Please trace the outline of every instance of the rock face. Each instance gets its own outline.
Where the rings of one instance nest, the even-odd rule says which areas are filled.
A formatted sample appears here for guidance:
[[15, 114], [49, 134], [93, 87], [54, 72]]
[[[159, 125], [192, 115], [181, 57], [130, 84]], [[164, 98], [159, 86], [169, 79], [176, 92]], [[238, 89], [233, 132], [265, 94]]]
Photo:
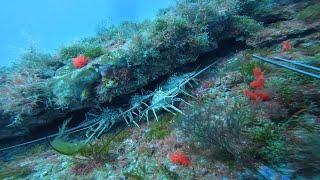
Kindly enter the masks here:
[[88, 66], [82, 69], [78, 69], [69, 73], [59, 76], [54, 77], [48, 84], [48, 85], [52, 91], [52, 97], [56, 98], [55, 101], [56, 105], [62, 108], [69, 108], [75, 110], [78, 108], [83, 108], [86, 104], [82, 102], [86, 101], [88, 91], [89, 91], [98, 80], [100, 80], [100, 75], [98, 71], [92, 66]]
[[263, 47], [271, 45], [277, 43], [281, 42], [287, 39], [310, 34], [314, 32], [318, 32], [320, 28], [320, 22], [307, 23], [303, 21], [295, 20], [291, 20], [289, 21], [285, 21], [272, 25], [257, 33], [251, 38], [250, 38], [246, 41], [248, 46], [257, 47]]
[[[214, 2], [202, 5], [194, 2], [189, 5], [178, 4], [177, 9], [170, 9], [164, 12], [154, 23], [154, 27], [144, 32], [140, 32], [128, 41], [113, 40], [103, 43], [108, 52], [102, 56], [91, 60], [88, 65], [80, 69], [73, 68], [70, 63], [57, 70], [54, 76], [44, 82], [42, 90], [45, 94], [33, 115], [20, 114], [14, 118], [4, 115], [0, 121], [0, 140], [27, 135], [30, 131], [40, 126], [54, 122], [56, 119], [65, 117], [69, 114], [81, 109], [90, 108], [110, 102], [116, 97], [127, 95], [134, 92], [165, 75], [172, 74], [175, 69], [198, 60], [198, 56], [209, 51], [219, 50], [219, 42], [229, 39], [238, 39], [238, 36], [244, 37], [233, 25], [235, 16], [240, 17], [236, 9], [232, 7], [233, 1], [227, 1], [219, 10]], [[263, 16], [256, 13], [250, 16], [267, 24], [271, 22], [278, 22], [265, 28], [258, 32], [245, 37], [247, 45], [254, 47], [261, 47], [280, 42], [292, 36], [296, 36], [315, 31], [320, 31], [320, 22], [316, 22], [307, 24], [303, 21], [293, 20], [296, 10], [305, 7], [307, 2], [303, 3], [294, 3], [290, 1], [280, 5], [273, 11], [263, 11]]]

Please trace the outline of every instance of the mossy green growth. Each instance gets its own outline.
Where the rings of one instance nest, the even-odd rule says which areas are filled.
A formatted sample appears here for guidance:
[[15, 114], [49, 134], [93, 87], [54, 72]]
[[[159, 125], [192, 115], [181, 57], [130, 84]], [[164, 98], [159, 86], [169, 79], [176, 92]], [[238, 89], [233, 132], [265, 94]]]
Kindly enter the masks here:
[[305, 55], [312, 56], [314, 56], [320, 53], [320, 45], [316, 44], [310, 44], [312, 45], [308, 45], [306, 46], [300, 47], [295, 50], [300, 51]]
[[314, 56], [310, 57], [306, 57], [305, 59], [305, 63], [306, 63], [313, 66], [320, 67], [320, 52]]
[[125, 55], [126, 57], [127, 51], [125, 49], [121, 48], [113, 51], [106, 51], [101, 57], [97, 59], [97, 63], [101, 64], [102, 65], [108, 64], [109, 65], [116, 65], [125, 61], [123, 58]]
[[49, 54], [42, 53], [37, 49], [32, 47], [26, 51], [21, 57], [21, 61], [19, 62], [20, 64], [15, 68], [18, 68], [24, 71], [31, 69], [36, 73], [42, 74], [48, 76], [48, 75], [53, 76], [54, 73], [50, 71], [50, 68], [60, 64], [59, 63], [58, 60]]
[[308, 6], [308, 7], [301, 11], [297, 14], [296, 18], [300, 20], [304, 20], [309, 22], [309, 21], [311, 22], [315, 20], [320, 19], [320, 3], [316, 3], [316, 4]]
[[254, 59], [253, 56], [253, 54], [256, 54], [262, 56], [268, 56], [270, 54], [274, 53], [276, 51], [276, 47], [272, 47], [268, 48], [261, 48], [257, 49], [247, 50], [244, 52], [244, 56], [246, 60], [250, 60]]
[[179, 179], [179, 175], [175, 172], [172, 171], [165, 166], [164, 165], [160, 165], [159, 167], [160, 173], [164, 174], [168, 179], [173, 180], [177, 180]]
[[249, 138], [252, 142], [252, 146], [250, 149], [251, 154], [255, 156], [256, 158], [261, 159], [266, 163], [274, 165], [285, 162], [288, 154], [288, 150], [286, 147], [286, 142], [284, 136], [284, 129], [271, 121], [257, 118], [253, 120], [247, 120], [246, 124], [246, 133]]
[[113, 142], [120, 143], [122, 142], [131, 136], [131, 132], [127, 130], [124, 130], [120, 132], [114, 137]]
[[112, 142], [111, 137], [110, 137], [102, 139], [98, 142], [88, 144], [78, 152], [79, 155], [98, 162], [107, 162], [111, 159], [110, 152], [112, 148], [111, 143]]
[[236, 165], [237, 167], [238, 163], [234, 157], [233, 156], [233, 155], [226, 151], [219, 149], [215, 150], [213, 150], [212, 156], [209, 158], [214, 162], [221, 162], [227, 165], [230, 170], [236, 170]]
[[114, 135], [110, 134], [106, 135], [95, 142], [88, 144], [84, 147], [80, 149], [79, 154], [80, 155], [89, 159], [92, 159], [99, 162], [107, 162], [113, 159], [111, 152], [113, 150], [121, 143], [131, 135], [130, 131], [126, 130], [123, 130]]
[[61, 59], [66, 60], [73, 58], [81, 54], [84, 55], [89, 58], [95, 58], [100, 56], [104, 54], [104, 51], [102, 47], [98, 45], [77, 44], [75, 44], [73, 45], [69, 46], [68, 46], [61, 49], [59, 53]]
[[295, 113], [300, 110], [306, 108], [308, 103], [308, 97], [307, 97], [303, 94], [303, 90], [299, 88], [299, 84], [303, 85], [303, 82], [307, 82], [309, 78], [299, 74], [293, 74], [293, 72], [287, 72], [288, 76], [292, 78], [286, 78], [290, 80], [285, 81], [287, 82], [278, 83], [274, 88], [276, 89], [272, 89], [277, 93], [275, 95], [279, 101], [280, 102], [288, 109], [288, 113], [291, 114]]
[[167, 28], [168, 24], [166, 20], [162, 18], [158, 18], [157, 20], [156, 18], [153, 28], [153, 34], [155, 35], [162, 31], [163, 31]]
[[248, 81], [248, 82], [253, 80], [254, 79], [253, 74], [253, 69], [259, 67], [263, 70], [265, 70], [265, 63], [264, 63], [260, 61], [254, 60], [249, 60], [251, 61], [246, 61], [241, 64], [240, 68], [240, 72], [243, 77], [245, 77], [245, 80]]
[[260, 23], [253, 19], [247, 16], [235, 16], [234, 19], [233, 25], [236, 30], [239, 31], [245, 35], [251, 35], [262, 29], [263, 27]]
[[42, 153], [45, 152], [46, 148], [47, 147], [43, 144], [38, 144], [34, 146], [27, 151], [27, 154], [31, 156], [34, 156]]
[[159, 118], [159, 121], [153, 122], [150, 127], [150, 129], [146, 134], [146, 139], [150, 141], [152, 140], [163, 139], [169, 135], [170, 134], [170, 130], [169, 126], [170, 122], [174, 121], [173, 120], [173, 117], [170, 115], [164, 115]]
[[262, 56], [266, 56], [270, 54], [274, 51], [274, 48], [261, 48], [263, 49], [248, 50], [243, 53], [244, 59], [239, 62], [240, 69], [239, 70], [242, 76], [246, 77], [246, 80], [249, 81], [253, 80], [253, 75], [252, 77], [253, 70], [254, 68], [259, 67], [266, 73], [269, 73], [271, 70], [271, 66], [259, 60], [254, 59], [253, 56], [255, 54]]
[[139, 165], [134, 169], [128, 172], [125, 172], [124, 175], [125, 176], [130, 180], [142, 180], [146, 179], [146, 178], [148, 174], [148, 173], [147, 169], [146, 164], [141, 164]]
[[285, 161], [288, 154], [285, 141], [282, 135], [282, 131], [275, 125], [268, 123], [266, 123], [259, 127], [257, 126], [251, 129], [249, 133], [251, 134], [253, 141], [256, 146], [252, 149], [256, 151], [255, 155], [256, 154], [266, 162], [270, 164], [277, 164]]
[[104, 49], [103, 51], [102, 47], [98, 46], [95, 46], [87, 48], [83, 54], [87, 57], [91, 58], [95, 58], [100, 56], [104, 54]]

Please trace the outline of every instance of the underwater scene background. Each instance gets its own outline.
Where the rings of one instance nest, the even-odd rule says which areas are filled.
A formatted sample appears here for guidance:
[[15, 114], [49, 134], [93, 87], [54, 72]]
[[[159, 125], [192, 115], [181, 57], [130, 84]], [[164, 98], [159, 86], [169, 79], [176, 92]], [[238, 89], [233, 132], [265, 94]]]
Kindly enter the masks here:
[[31, 0], [27, 1], [21, 0], [15, 0], [13, 1], [5, 1], [1, 2], [2, 11], [0, 13], [0, 22], [2, 25], [0, 37], [0, 53], [3, 55], [0, 61], [0, 65], [6, 65], [20, 59], [18, 57], [31, 47], [35, 47], [44, 52], [53, 53], [62, 46], [64, 46], [86, 37], [92, 36], [98, 31], [109, 26], [118, 24], [124, 21], [141, 21], [147, 19], [154, 19], [158, 9], [168, 7], [174, 4], [174, 0], [154, 0], [150, 1], [140, 0], [96, 0], [92, 1], [84, 0], [51, 0], [47, 1]]
[[[0, 179], [202, 179], [320, 179], [320, 4], [319, 0], [234, 0], [118, 1], [70, 1], [47, 1], [38, 3], [17, 1], [17, 4], [3, 3], [4, 9], [0, 14], [0, 22], [7, 25], [0, 30], [2, 59], [0, 73]], [[20, 39], [26, 30], [31, 32], [31, 41], [39, 41], [35, 44]], [[20, 48], [10, 50], [12, 44]], [[12, 8], [16, 8], [17, 12], [12, 14]]]

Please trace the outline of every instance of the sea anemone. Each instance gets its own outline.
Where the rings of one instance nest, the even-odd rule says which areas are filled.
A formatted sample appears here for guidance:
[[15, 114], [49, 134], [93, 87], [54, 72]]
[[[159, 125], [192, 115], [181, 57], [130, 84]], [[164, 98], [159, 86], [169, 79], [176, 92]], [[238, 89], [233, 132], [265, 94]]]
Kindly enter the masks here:
[[182, 152], [175, 152], [169, 155], [171, 156], [169, 157], [172, 163], [184, 166], [189, 166], [191, 163], [190, 159]]
[[81, 68], [87, 65], [88, 63], [88, 59], [87, 57], [83, 55], [80, 55], [73, 59], [73, 63], [72, 61], [74, 67], [79, 68]]

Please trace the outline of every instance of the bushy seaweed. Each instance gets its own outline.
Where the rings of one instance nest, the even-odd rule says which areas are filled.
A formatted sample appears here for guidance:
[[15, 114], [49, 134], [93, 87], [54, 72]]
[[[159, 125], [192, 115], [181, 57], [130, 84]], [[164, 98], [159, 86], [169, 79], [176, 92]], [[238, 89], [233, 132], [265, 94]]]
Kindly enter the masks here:
[[305, 20], [306, 21], [311, 22], [320, 18], [320, 3], [316, 3], [316, 4], [308, 6], [308, 7], [298, 13], [296, 18], [301, 20]]
[[248, 36], [251, 35], [252, 35], [263, 28], [262, 24], [255, 20], [250, 17], [246, 16], [235, 16], [234, 19], [234, 25], [233, 25], [237, 32], [234, 33], [237, 33]]
[[30, 175], [32, 172], [33, 171], [32, 168], [27, 165], [23, 166], [13, 165], [7, 165], [6, 163], [2, 162], [0, 162], [0, 179], [26, 179], [28, 175]]
[[63, 63], [54, 58], [50, 55], [41, 53], [34, 48], [30, 48], [26, 53], [21, 56], [21, 61], [17, 62], [12, 66], [3, 68], [1, 75], [0, 92], [3, 94], [0, 98], [0, 103], [1, 111], [10, 116], [12, 124], [23, 124], [24, 119], [29, 119], [26, 117], [34, 116], [41, 112], [43, 108], [45, 108], [47, 104], [48, 88], [45, 83], [48, 79], [54, 76], [55, 70], [62, 66]]
[[186, 112], [186, 116], [181, 118], [177, 125], [178, 128], [183, 132], [185, 136], [189, 138], [191, 142], [198, 144], [205, 149], [216, 149], [220, 150], [225, 153], [229, 154], [232, 158], [244, 161], [248, 160], [245, 147], [249, 146], [248, 142], [244, 136], [242, 128], [245, 120], [254, 118], [250, 111], [247, 111], [239, 106], [240, 105], [235, 105], [231, 108], [225, 109], [226, 106], [221, 105], [214, 101], [210, 100], [203, 104], [199, 104], [194, 108], [190, 109]]
[[159, 120], [159, 121], [154, 122], [150, 125], [150, 129], [149, 130], [146, 134], [146, 139], [150, 141], [153, 140], [162, 139], [166, 137], [170, 134], [170, 122], [172, 121], [172, 117], [169, 115], [163, 115]]
[[86, 43], [78, 43], [73, 45], [67, 46], [61, 49], [59, 53], [60, 58], [64, 61], [74, 58], [81, 54], [84, 55], [89, 58], [95, 58], [100, 56], [104, 54], [104, 51], [102, 47], [98, 45], [93, 45]]
[[[239, 99], [233, 104], [220, 104], [213, 100], [208, 100], [205, 104], [202, 103], [187, 111], [187, 115], [180, 120], [177, 126], [190, 141], [198, 145], [204, 149], [209, 149], [220, 154], [218, 160], [225, 156], [224, 161], [231, 162], [230, 160], [232, 159], [239, 163], [244, 163], [249, 166], [253, 162], [261, 162], [276, 166], [285, 161], [287, 156], [286, 140], [283, 135], [284, 132], [282, 128], [269, 120], [261, 118], [256, 108], [252, 107], [248, 101]], [[217, 159], [217, 155], [210, 157]]]
[[303, 175], [301, 176], [311, 177], [315, 175], [320, 173], [320, 141], [320, 135], [319, 128], [317, 131], [309, 132], [305, 131], [301, 131], [297, 135], [301, 137], [301, 141], [300, 142], [296, 144], [294, 152], [291, 156], [292, 160], [291, 160], [293, 168], [295, 169], [297, 175]]

